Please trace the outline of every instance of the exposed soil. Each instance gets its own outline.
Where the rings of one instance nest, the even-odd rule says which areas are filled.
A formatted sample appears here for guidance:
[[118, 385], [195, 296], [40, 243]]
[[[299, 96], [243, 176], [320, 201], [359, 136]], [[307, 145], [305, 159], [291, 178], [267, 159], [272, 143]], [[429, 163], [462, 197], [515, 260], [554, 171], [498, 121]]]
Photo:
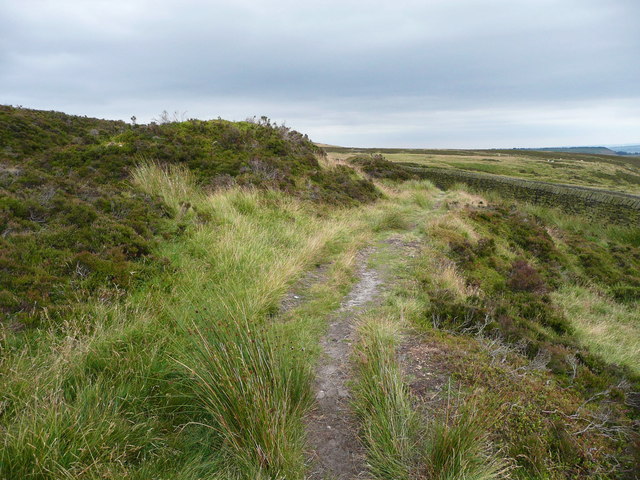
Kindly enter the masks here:
[[359, 253], [357, 259], [358, 268], [357, 273], [359, 280], [345, 299], [333, 318], [327, 333], [320, 342], [324, 353], [316, 371], [315, 395], [316, 399], [316, 407], [307, 420], [307, 429], [311, 452], [311, 474], [309, 478], [313, 480], [362, 478], [366, 472], [364, 451], [358, 438], [357, 423], [350, 406], [350, 394], [348, 386], [351, 367], [349, 362], [355, 340], [356, 318], [379, 298], [381, 282], [378, 272], [367, 267], [367, 261], [374, 249], [368, 248]]
[[404, 253], [402, 254], [412, 258], [418, 255], [422, 245], [420, 241], [408, 241], [403, 238], [401, 234], [394, 234], [388, 238], [385, 242], [386, 244], [390, 245], [395, 249]]
[[325, 263], [306, 273], [298, 280], [284, 296], [280, 304], [279, 310], [280, 314], [285, 313], [299, 306], [304, 302], [306, 293], [313, 285], [321, 283], [326, 280], [328, 268], [332, 264], [328, 263]]
[[447, 388], [450, 380], [450, 366], [447, 360], [447, 354], [442, 350], [443, 346], [423, 335], [415, 334], [405, 335], [405, 339], [398, 349], [398, 360], [407, 383], [413, 396], [418, 399], [422, 408], [435, 409], [443, 400], [441, 392]]

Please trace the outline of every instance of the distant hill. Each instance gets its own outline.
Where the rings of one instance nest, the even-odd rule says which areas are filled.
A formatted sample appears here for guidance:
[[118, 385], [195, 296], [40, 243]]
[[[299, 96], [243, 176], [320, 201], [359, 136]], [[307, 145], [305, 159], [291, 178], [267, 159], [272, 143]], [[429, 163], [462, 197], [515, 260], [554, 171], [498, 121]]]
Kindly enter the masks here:
[[595, 147], [561, 147], [543, 148], [529, 149], [531, 150], [551, 152], [578, 153], [588, 154], [609, 155], [618, 155], [617, 152], [606, 147], [599, 146]]
[[615, 151], [615, 152], [619, 154], [636, 155], [640, 155], [640, 144], [636, 144], [638, 145], [621, 145], [611, 146], [609, 147]]

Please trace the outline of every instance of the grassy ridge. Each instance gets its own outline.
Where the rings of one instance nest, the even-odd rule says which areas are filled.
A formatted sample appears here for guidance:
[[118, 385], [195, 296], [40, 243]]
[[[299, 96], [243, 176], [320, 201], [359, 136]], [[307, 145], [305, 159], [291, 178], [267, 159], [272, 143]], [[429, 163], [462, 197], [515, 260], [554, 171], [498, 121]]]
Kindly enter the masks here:
[[417, 460], [417, 443], [420, 421], [412, 405], [412, 399], [404, 382], [395, 358], [397, 345], [400, 337], [399, 326], [393, 319], [377, 318], [368, 318], [359, 329], [360, 341], [357, 353], [358, 363], [358, 381], [355, 393], [356, 397], [355, 406], [362, 423], [363, 442], [367, 448], [369, 469], [375, 479], [410, 479]]
[[175, 122], [162, 124], [134, 125], [47, 112], [0, 106], [0, 307], [0, 313], [8, 318], [4, 326], [16, 330], [65, 315], [83, 298], [115, 299], [137, 282], [143, 282], [154, 269], [163, 268], [163, 259], [152, 254], [155, 244], [179, 236], [186, 226], [182, 221], [168, 222], [169, 217], [181, 217], [188, 211], [202, 222], [209, 222], [209, 213], [198, 209], [188, 197], [170, 205], [153, 189], [142, 190], [130, 182], [130, 174], [137, 165], [148, 160], [159, 164], [186, 168], [204, 192], [235, 186], [279, 190], [315, 203], [334, 206], [355, 205], [375, 200], [380, 195], [371, 182], [364, 180], [348, 167], [324, 168], [320, 165], [321, 151], [303, 135], [265, 119], [235, 123], [222, 120]]

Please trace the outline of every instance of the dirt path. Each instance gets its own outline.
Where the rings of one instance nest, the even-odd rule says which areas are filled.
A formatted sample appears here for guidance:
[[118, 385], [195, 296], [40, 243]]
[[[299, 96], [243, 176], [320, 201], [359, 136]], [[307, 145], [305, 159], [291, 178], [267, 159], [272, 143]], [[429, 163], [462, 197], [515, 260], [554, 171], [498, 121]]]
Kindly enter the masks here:
[[334, 317], [327, 333], [320, 343], [325, 353], [316, 371], [316, 382], [315, 387], [316, 407], [308, 419], [307, 426], [308, 437], [311, 448], [311, 480], [329, 480], [354, 479], [363, 476], [366, 470], [364, 452], [358, 439], [357, 424], [349, 404], [350, 398], [348, 383], [350, 376], [350, 368], [349, 361], [355, 339], [356, 321], [357, 315], [367, 309], [379, 296], [381, 281], [378, 273], [367, 266], [368, 259], [375, 249], [369, 248], [360, 252], [357, 257], [357, 273], [359, 280], [345, 299]]

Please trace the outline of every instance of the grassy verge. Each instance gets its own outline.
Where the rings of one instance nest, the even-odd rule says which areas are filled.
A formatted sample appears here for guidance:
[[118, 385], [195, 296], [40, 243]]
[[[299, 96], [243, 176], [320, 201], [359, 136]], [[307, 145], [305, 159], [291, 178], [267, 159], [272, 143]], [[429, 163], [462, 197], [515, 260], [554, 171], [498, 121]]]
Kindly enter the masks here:
[[[174, 168], [168, 172], [152, 165], [138, 169], [134, 178], [140, 188], [160, 197], [173, 209], [173, 222], [182, 226], [183, 235], [158, 246], [154, 254], [163, 259], [164, 268], [123, 300], [92, 301], [81, 314], [19, 336], [6, 335], [1, 339], [2, 445], [0, 456], [0, 478], [180, 478], [302, 478], [304, 467], [301, 416], [309, 404], [309, 384], [314, 358], [312, 345], [323, 327], [308, 328], [335, 299], [325, 291], [311, 312], [284, 320], [277, 317], [280, 298], [301, 273], [320, 259], [338, 258], [357, 239], [339, 215], [318, 217], [312, 210], [284, 194], [272, 191], [229, 190], [203, 195], [186, 169]], [[331, 274], [335, 295], [350, 281], [348, 262], [338, 262]]]
[[369, 470], [375, 479], [410, 479], [415, 466], [419, 421], [418, 417], [412, 406], [412, 401], [395, 358], [397, 344], [399, 340], [399, 326], [392, 319], [370, 318], [359, 327], [360, 343], [357, 351], [358, 365], [358, 379], [355, 392], [355, 403], [356, 411], [361, 421], [362, 438], [366, 448]]
[[640, 375], [640, 327], [640, 306], [638, 302], [630, 304], [621, 303], [594, 289], [575, 285], [561, 287], [552, 297], [555, 303], [560, 306], [576, 330], [576, 335], [584, 345], [610, 362], [626, 366], [637, 375]]
[[634, 469], [634, 419], [638, 418], [633, 402], [637, 381], [633, 366], [638, 330], [632, 323], [635, 308], [636, 230], [632, 227], [602, 228], [583, 218], [524, 204], [510, 205], [495, 194], [488, 199], [455, 188], [444, 195], [441, 209], [419, 227], [424, 237], [422, 255], [416, 258], [412, 290], [425, 305], [423, 316], [416, 320], [435, 346], [433, 360], [447, 365], [448, 371], [464, 389], [481, 399], [482, 413], [501, 419], [502, 427], [491, 427], [493, 440], [515, 461], [515, 478], [572, 478], [577, 475], [604, 478], [626, 478]]
[[504, 462], [494, 457], [491, 450], [485, 423], [480, 421], [479, 412], [448, 403], [442, 411], [425, 410], [411, 390], [397, 358], [397, 350], [403, 339], [403, 333], [409, 326], [408, 322], [417, 319], [424, 306], [421, 298], [405, 288], [409, 273], [405, 252], [387, 248], [378, 255], [377, 262], [395, 270], [397, 275], [405, 277], [401, 285], [388, 295], [384, 304], [366, 315], [358, 328], [359, 342], [355, 355], [357, 363], [357, 376], [354, 405], [361, 422], [361, 436], [367, 452], [367, 458], [370, 474], [377, 479], [451, 479], [487, 479], [502, 478], [507, 471]]

